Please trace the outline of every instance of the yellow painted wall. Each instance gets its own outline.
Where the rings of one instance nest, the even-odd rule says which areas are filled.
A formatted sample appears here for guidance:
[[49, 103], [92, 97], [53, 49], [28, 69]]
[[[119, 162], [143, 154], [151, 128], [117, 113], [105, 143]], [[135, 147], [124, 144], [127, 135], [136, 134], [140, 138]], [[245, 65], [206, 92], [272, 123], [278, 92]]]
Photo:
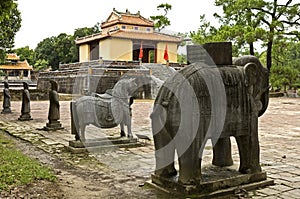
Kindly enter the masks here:
[[133, 48], [132, 41], [130, 40], [126, 40], [122, 39], [112, 38], [113, 39], [108, 39], [100, 41], [100, 56], [105, 60], [113, 60], [128, 61], [132, 61], [132, 46]]
[[[176, 63], [177, 63], [177, 44], [175, 43], [167, 43], [168, 47], [168, 50], [169, 62]], [[164, 60], [164, 53], [166, 45], [166, 42], [159, 42], [157, 45], [157, 63], [161, 63], [165, 64], [166, 62], [166, 60]]]
[[79, 50], [79, 62], [91, 61], [90, 60], [89, 45], [87, 44], [82, 44], [84, 45], [80, 45]]

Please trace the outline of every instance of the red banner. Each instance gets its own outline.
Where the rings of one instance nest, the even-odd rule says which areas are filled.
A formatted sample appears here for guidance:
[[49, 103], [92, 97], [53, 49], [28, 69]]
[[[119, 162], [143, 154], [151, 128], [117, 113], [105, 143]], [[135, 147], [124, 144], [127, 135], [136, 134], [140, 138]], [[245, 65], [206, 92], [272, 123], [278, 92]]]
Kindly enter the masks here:
[[139, 54], [139, 59], [142, 59], [143, 57], [143, 51], [142, 42], [141, 42]]
[[169, 60], [168, 51], [168, 50], [167, 43], [164, 51], [164, 58], [167, 62]]

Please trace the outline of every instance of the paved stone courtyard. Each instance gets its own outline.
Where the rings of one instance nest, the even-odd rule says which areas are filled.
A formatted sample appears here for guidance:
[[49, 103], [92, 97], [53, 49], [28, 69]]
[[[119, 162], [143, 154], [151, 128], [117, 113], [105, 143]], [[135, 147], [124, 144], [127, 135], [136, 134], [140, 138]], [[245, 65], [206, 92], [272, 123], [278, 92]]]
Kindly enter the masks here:
[[[259, 120], [261, 163], [263, 170], [267, 171], [269, 179], [275, 179], [275, 185], [248, 193], [246, 197], [257, 198], [300, 198], [300, 98], [271, 98], [269, 107], [266, 112]], [[65, 129], [54, 132], [49, 132], [38, 130], [45, 126], [47, 120], [49, 101], [32, 101], [31, 105], [33, 121], [22, 122], [17, 120], [20, 114], [21, 101], [12, 101], [12, 112], [14, 113], [7, 115], [0, 114], [0, 128], [10, 134], [32, 143], [42, 149], [52, 154], [59, 154], [64, 150], [64, 146], [68, 144], [69, 140], [74, 140], [74, 136], [70, 132], [70, 101], [61, 101], [61, 122]], [[140, 140], [145, 144], [140, 148], [121, 149], [105, 153], [91, 154], [115, 173], [128, 173], [138, 179], [149, 179], [154, 170], [154, 166], [155, 162], [153, 141], [146, 141]], [[153, 101], [149, 100], [137, 100], [133, 105], [133, 134], [140, 134], [149, 136], [152, 140], [149, 114], [150, 115], [152, 109]], [[108, 135], [119, 135], [119, 128], [108, 129], [104, 130], [89, 126], [87, 129], [87, 138], [93, 138], [102, 137]], [[204, 164], [210, 164], [212, 156], [211, 147], [208, 142], [204, 159]], [[237, 167], [239, 158], [237, 148], [233, 138], [233, 155], [235, 162], [235, 167]]]

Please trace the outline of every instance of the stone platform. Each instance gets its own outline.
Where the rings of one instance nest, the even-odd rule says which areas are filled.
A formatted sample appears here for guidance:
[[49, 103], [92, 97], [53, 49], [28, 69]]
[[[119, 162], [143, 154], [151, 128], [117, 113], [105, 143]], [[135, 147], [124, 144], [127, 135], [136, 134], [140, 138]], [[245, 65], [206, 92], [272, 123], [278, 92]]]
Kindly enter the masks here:
[[69, 146], [65, 146], [66, 149], [72, 153], [76, 154], [80, 153], [95, 152], [104, 152], [114, 150], [116, 150], [120, 148], [130, 148], [139, 147], [143, 145], [137, 141], [137, 138], [117, 137], [108, 137], [106, 138], [87, 139], [83, 142], [79, 141], [74, 141], [76, 140], [69, 141]]
[[148, 185], [164, 192], [171, 195], [188, 198], [190, 197], [201, 198], [211, 198], [234, 195], [240, 190], [247, 191], [265, 187], [270, 185], [274, 185], [274, 180], [268, 180], [266, 172], [262, 172], [253, 174], [243, 174], [233, 169], [226, 167], [206, 166], [202, 172], [202, 182], [196, 185], [185, 185], [178, 182], [178, 175], [171, 178], [164, 178], [156, 175], [152, 175], [151, 178], [152, 181], [147, 182]]

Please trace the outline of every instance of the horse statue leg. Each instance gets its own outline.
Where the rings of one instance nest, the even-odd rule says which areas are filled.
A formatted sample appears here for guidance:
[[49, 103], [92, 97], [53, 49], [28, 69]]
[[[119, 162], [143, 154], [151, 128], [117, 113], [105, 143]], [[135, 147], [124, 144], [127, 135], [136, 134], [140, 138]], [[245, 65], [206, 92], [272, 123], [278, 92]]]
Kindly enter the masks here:
[[80, 124], [80, 133], [81, 137], [80, 135], [81, 141], [85, 141], [86, 137], [85, 139], [85, 132], [86, 124]]
[[131, 105], [132, 105], [134, 101], [133, 97], [131, 97], [129, 101], [129, 120], [126, 122], [128, 122], [127, 126], [128, 130], [128, 136], [129, 138], [133, 138], [131, 127], [132, 115], [132, 110]]
[[133, 138], [132, 132], [131, 129], [131, 120], [130, 120], [127, 125], [128, 137], [129, 138]]
[[74, 134], [75, 135], [75, 139], [76, 141], [80, 140], [80, 136], [78, 130], [78, 117], [76, 113], [76, 106], [75, 102], [71, 102], [70, 105], [71, 121], [71, 134]]
[[121, 132], [120, 133], [121, 137], [125, 137], [126, 136], [124, 128], [124, 122], [121, 122], [120, 125]]

